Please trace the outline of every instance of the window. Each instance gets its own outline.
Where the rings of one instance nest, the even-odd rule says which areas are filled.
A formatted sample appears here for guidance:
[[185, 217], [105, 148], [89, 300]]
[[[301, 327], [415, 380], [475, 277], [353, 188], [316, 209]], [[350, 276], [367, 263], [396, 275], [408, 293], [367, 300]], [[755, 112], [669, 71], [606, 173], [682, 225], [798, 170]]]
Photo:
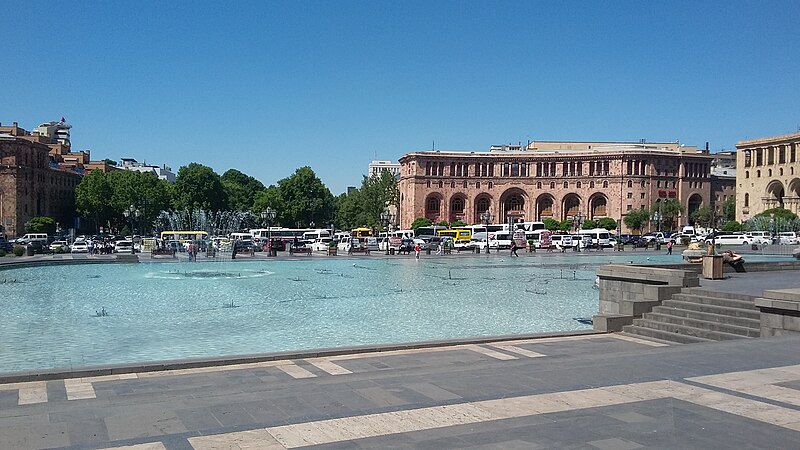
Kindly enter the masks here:
[[745, 193], [744, 200], [744, 207], [749, 207], [749, 193]]
[[606, 188], [608, 188], [608, 181], [603, 181], [603, 186], [604, 190]]
[[632, 192], [628, 192], [627, 194], [627, 198], [630, 199], [632, 199]]
[[745, 150], [744, 153], [744, 163], [745, 167], [750, 167], [751, 165], [751, 151], [749, 150]]
[[775, 149], [774, 147], [771, 147], [767, 150], [768, 164], [772, 165], [775, 161]]
[[661, 186], [661, 182], [659, 179], [657, 182], [657, 188], [660, 188]]
[[441, 181], [438, 182], [438, 187], [439, 189], [443, 188], [443, 182]]
[[630, 180], [628, 180], [627, 185], [628, 188], [632, 188], [632, 181]]
[[591, 188], [589, 189], [594, 189], [595, 185], [595, 182], [594, 181], [590, 181], [589, 187]]
[[758, 178], [762, 177], [761, 176], [761, 173], [760, 168], [758, 171], [757, 169], [756, 176]]
[[763, 165], [763, 149], [757, 149], [755, 150], [756, 154], [756, 166], [760, 166]]
[[768, 176], [771, 177], [772, 177], [772, 169], [768, 169]]
[[564, 183], [563, 181], [563, 188], [567, 189], [569, 188], [569, 184], [566, 180]]
[[749, 178], [750, 173], [748, 172], [750, 171], [745, 171], [745, 177], [746, 179]]
[[511, 164], [511, 176], [514, 177], [519, 177], [520, 173], [519, 168], [519, 163], [515, 163], [517, 162]]
[[537, 189], [542, 189], [542, 184], [541, 182], [537, 182]]
[[784, 170], [785, 169], [781, 168], [779, 170], [779, 175], [782, 176], [784, 175]]
[[582, 185], [580, 181], [576, 182], [576, 188], [580, 189]]
[[631, 211], [632, 209], [632, 205], [628, 204], [630, 205], [627, 205], [626, 209], [627, 211]]
[[493, 182], [489, 181], [491, 182], [488, 182], [488, 188], [491, 189], [493, 188]]
[[426, 210], [429, 212], [438, 212], [439, 210], [439, 199], [432, 197], [428, 199], [427, 204]]
[[476, 188], [478, 188], [479, 190], [481, 183], [480, 185], [480, 181], [477, 181], [476, 184]]
[[555, 182], [551, 182], [550, 185], [550, 189], [555, 189]]
[[468, 187], [468, 183], [467, 181], [463, 181], [463, 188], [467, 188]]
[[640, 199], [645, 199], [645, 193], [643, 192], [641, 193], [640, 194]]
[[453, 180], [450, 184], [451, 189], [454, 189], [455, 187], [455, 183]]
[[646, 182], [647, 181], [643, 180], [641, 182], [641, 187], [644, 188], [646, 187]]

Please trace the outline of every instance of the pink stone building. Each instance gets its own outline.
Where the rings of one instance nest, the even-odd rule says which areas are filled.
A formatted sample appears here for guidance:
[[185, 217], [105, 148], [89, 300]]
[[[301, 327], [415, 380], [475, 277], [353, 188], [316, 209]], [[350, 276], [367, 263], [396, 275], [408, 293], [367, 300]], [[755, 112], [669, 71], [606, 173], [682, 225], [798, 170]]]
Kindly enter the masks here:
[[[481, 214], [488, 210], [494, 223], [506, 223], [511, 216], [518, 221], [539, 221], [549, 218], [564, 220], [578, 217], [595, 220], [607, 216], [619, 221], [631, 210], [651, 207], [672, 197], [684, 204], [685, 212], [678, 223], [686, 223], [690, 213], [704, 205], [713, 206], [718, 194], [729, 194], [735, 179], [712, 181], [710, 166], [713, 158], [708, 151], [675, 143], [623, 142], [567, 142], [537, 141], [524, 146], [494, 146], [488, 151], [426, 151], [409, 153], [400, 158], [400, 226], [407, 229], [415, 218], [425, 217], [437, 222], [442, 220], [481, 223]], [[622, 225], [623, 232], [631, 232]]]

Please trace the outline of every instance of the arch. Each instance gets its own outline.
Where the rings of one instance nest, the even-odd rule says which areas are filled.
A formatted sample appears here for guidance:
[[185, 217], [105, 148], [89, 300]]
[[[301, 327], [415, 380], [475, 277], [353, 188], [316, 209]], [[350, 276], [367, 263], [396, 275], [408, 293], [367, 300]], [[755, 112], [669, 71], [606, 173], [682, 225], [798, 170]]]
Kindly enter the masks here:
[[691, 215], [703, 205], [703, 200], [701, 195], [695, 193], [690, 196], [687, 203], [687, 217], [691, 217]]
[[608, 216], [608, 199], [606, 195], [598, 192], [593, 194], [589, 199], [589, 218], [592, 220]]
[[564, 196], [562, 200], [562, 220], [566, 220], [573, 216], [578, 214], [581, 210], [581, 198], [577, 194], [571, 193]]
[[515, 187], [504, 192], [500, 197], [501, 213], [500, 218], [507, 218], [511, 212], [516, 216], [525, 216], [525, 207], [527, 199], [527, 194], [522, 190]]
[[481, 216], [484, 212], [489, 211], [491, 212], [491, 196], [486, 193], [482, 193], [475, 197], [473, 210], [474, 212], [473, 223], [481, 223], [482, 221]]
[[789, 182], [788, 186], [788, 190], [790, 194], [796, 197], [800, 197], [800, 178], [794, 178]]
[[554, 212], [553, 213], [554, 197], [550, 194], [541, 194], [536, 200], [536, 220], [541, 221], [548, 218], [553, 218]]
[[452, 196], [449, 203], [449, 213], [448, 222], [454, 222], [459, 220], [464, 221], [467, 219], [465, 214], [467, 201], [466, 196], [460, 193]]
[[749, 197], [749, 193], [745, 193], [744, 200], [744, 207], [749, 207], [749, 202], [750, 204]]
[[441, 213], [442, 201], [443, 199], [440, 193], [431, 193], [426, 197], [425, 202], [425, 212], [424, 216], [429, 219], [435, 222], [439, 221], [439, 218]]
[[785, 190], [783, 185], [781, 181], [777, 180], [774, 180], [768, 184], [766, 191], [767, 201], [765, 207], [767, 209], [775, 208], [778, 207], [783, 208], [784, 206], [783, 198], [785, 195]]

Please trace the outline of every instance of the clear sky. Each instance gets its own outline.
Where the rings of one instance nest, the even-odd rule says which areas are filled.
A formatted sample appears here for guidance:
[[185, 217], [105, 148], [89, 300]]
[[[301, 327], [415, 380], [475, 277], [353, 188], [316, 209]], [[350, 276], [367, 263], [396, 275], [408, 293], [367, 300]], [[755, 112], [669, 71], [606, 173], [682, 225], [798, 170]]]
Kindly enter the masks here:
[[732, 149], [738, 140], [798, 131], [800, 120], [800, 1], [561, 1], [545, 2], [523, 1], [372, 1], [269, 1], [3, 2], [0, 118], [5, 126], [13, 121], [30, 130], [42, 122], [64, 118], [72, 125], [73, 149], [91, 149], [93, 159], [128, 157], [177, 169], [193, 161], [208, 165], [220, 173], [234, 167], [269, 185], [309, 164], [335, 195], [360, 182], [372, 158], [396, 160], [405, 153], [435, 148], [443, 150], [486, 150], [490, 145], [538, 140], [627, 140], [676, 141], [701, 147], [709, 140], [712, 151]]

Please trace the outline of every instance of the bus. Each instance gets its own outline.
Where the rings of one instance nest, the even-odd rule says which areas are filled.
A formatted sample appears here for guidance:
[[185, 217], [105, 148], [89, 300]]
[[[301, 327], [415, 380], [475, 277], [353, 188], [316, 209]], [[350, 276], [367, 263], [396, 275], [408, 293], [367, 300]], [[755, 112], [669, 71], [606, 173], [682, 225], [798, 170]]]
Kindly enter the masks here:
[[249, 230], [250, 233], [254, 241], [257, 240], [261, 240], [265, 241], [270, 235], [270, 234], [274, 237], [278, 235], [278, 233], [281, 229], [281, 227], [272, 227], [268, 228], [264, 228], [254, 229]]
[[351, 237], [357, 238], [364, 237], [369, 237], [373, 236], [372, 229], [364, 227], [360, 227], [352, 230], [351, 231]]
[[526, 231], [526, 232], [530, 232], [540, 230], [545, 230], [546, 228], [544, 222], [536, 221], [538, 222], [521, 222], [515, 224], [516, 229], [522, 229]]
[[455, 247], [462, 247], [469, 243], [472, 237], [472, 233], [470, 229], [462, 228], [452, 229], [438, 230], [437, 235], [441, 237], [450, 237], [454, 242]]
[[426, 236], [430, 237], [437, 236], [437, 231], [448, 229], [445, 226], [433, 225], [430, 226], [425, 226], [417, 228], [415, 232], [416, 237]]
[[204, 231], [162, 231], [160, 235], [161, 240], [166, 242], [169, 241], [177, 241], [182, 244], [189, 241], [202, 240], [208, 240], [208, 232]]

